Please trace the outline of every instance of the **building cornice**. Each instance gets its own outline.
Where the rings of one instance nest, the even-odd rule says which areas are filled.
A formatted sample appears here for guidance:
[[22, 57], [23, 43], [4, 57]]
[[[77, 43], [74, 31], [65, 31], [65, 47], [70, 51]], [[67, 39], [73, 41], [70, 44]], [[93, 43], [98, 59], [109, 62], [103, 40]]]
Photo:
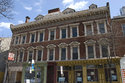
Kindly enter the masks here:
[[[93, 16], [91, 17], [95, 17], [95, 16], [103, 14], [102, 17], [105, 13], [109, 13], [109, 10], [107, 6], [103, 7], [101, 7], [94, 9], [90, 9], [77, 12], [76, 12], [69, 14], [61, 14], [61, 16], [59, 15], [54, 18], [55, 17], [47, 19], [46, 18], [44, 19], [43, 17], [43, 20], [35, 21], [34, 21], [27, 23], [16, 25], [11, 25], [10, 27], [13, 33], [19, 32], [23, 31], [21, 32], [24, 32], [28, 30], [38, 29], [42, 27], [44, 28], [50, 26], [58, 25], [61, 24], [62, 21], [64, 24], [64, 21], [68, 22], [72, 22], [69, 20], [73, 20], [74, 19], [75, 21], [84, 20], [92, 19], [89, 17]], [[97, 16], [96, 18], [98, 18]]]

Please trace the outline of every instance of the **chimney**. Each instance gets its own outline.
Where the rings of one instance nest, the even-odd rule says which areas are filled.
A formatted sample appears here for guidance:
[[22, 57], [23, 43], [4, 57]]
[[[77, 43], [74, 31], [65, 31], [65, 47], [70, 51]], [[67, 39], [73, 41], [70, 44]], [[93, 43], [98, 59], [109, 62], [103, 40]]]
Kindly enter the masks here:
[[25, 23], [28, 23], [30, 19], [29, 15], [28, 17], [27, 15], [26, 18]]
[[61, 10], [59, 8], [55, 8], [55, 9], [48, 10], [48, 15], [50, 13], [59, 12]]

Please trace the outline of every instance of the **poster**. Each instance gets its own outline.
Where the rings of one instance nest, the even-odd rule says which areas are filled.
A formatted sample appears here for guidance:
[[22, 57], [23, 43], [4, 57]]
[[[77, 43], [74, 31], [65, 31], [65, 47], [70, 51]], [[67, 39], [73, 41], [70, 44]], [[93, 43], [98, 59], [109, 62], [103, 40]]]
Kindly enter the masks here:
[[9, 53], [8, 58], [9, 59], [7, 60], [14, 61], [14, 53]]

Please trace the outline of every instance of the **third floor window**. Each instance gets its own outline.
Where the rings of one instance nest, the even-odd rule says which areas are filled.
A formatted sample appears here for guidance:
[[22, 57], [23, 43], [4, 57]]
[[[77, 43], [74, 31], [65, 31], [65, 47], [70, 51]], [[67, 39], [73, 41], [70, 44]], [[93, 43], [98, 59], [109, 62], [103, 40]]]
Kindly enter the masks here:
[[30, 41], [31, 43], [35, 42], [35, 33], [32, 33], [30, 36]]
[[77, 33], [78, 35], [77, 31], [77, 27], [72, 27], [72, 37], [77, 37]]
[[44, 39], [44, 34], [45, 33], [41, 32], [39, 34], [39, 42], [42, 42]]
[[100, 23], [98, 24], [99, 28], [99, 33], [105, 33], [105, 27], [104, 23]]
[[61, 38], [66, 38], [66, 29], [61, 29]]
[[123, 36], [125, 36], [125, 24], [122, 24], [122, 26]]
[[55, 38], [55, 32], [56, 31], [52, 30], [50, 32], [50, 40], [54, 40]]
[[24, 36], [26, 35], [22, 36], [21, 43], [24, 44], [26, 40], [26, 36]]

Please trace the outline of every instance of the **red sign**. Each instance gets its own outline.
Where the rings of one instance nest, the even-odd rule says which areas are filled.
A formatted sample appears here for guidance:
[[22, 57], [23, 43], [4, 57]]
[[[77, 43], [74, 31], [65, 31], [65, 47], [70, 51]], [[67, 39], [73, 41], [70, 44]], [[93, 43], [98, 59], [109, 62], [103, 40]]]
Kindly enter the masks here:
[[125, 69], [121, 69], [122, 79], [123, 83], [125, 83]]
[[14, 53], [9, 53], [8, 57], [8, 61], [9, 60], [13, 61], [14, 59]]

